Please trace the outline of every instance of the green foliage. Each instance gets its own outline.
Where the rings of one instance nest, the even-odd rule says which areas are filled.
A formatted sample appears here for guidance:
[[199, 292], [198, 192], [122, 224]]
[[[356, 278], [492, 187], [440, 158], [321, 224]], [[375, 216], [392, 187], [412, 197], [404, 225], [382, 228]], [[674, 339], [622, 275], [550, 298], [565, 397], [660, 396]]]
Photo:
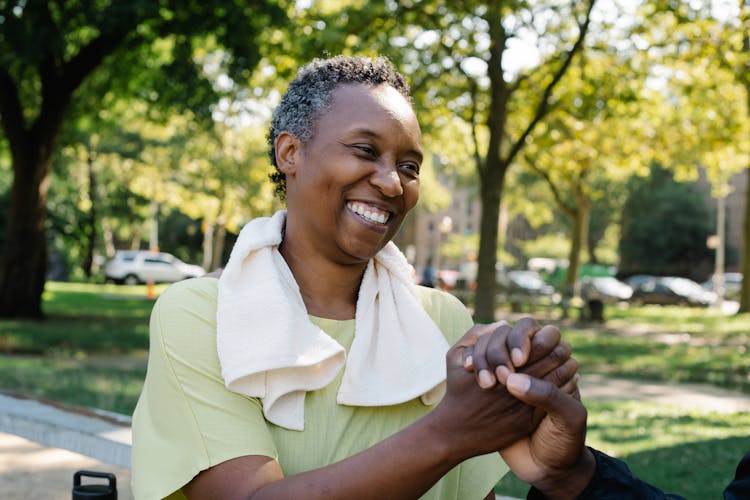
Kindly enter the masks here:
[[691, 185], [675, 182], [671, 173], [654, 163], [649, 178], [634, 177], [629, 184], [629, 195], [623, 210], [621, 239], [619, 248], [621, 257], [620, 273], [627, 274], [683, 275], [701, 280], [710, 265], [711, 254], [706, 246], [706, 240], [712, 229], [710, 214], [700, 194]]

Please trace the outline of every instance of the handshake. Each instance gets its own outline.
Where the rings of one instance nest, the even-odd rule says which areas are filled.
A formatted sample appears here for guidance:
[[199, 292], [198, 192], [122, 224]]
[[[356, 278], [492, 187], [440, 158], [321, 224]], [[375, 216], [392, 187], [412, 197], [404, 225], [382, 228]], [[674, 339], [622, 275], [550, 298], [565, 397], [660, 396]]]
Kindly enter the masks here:
[[587, 487], [596, 469], [596, 458], [585, 445], [587, 411], [581, 403], [577, 385], [578, 365], [567, 342], [561, 339], [560, 331], [552, 325], [541, 326], [532, 318], [523, 318], [512, 326], [504, 322], [473, 326], [447, 353], [447, 394], [436, 410], [454, 430], [446, 429], [450, 443], [467, 456], [499, 451], [506, 463], [520, 479], [532, 485], [547, 498], [574, 498]]

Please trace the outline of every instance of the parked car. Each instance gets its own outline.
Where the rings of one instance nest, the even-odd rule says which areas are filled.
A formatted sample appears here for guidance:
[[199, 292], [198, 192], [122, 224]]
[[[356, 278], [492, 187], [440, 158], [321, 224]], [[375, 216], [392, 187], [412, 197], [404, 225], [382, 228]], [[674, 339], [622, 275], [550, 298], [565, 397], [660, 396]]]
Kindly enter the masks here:
[[[731, 272], [729, 273], [724, 273], [724, 298], [732, 300], [739, 300], [742, 283], [742, 273]], [[715, 274], [711, 278], [702, 284], [703, 288], [710, 291], [715, 291]]]
[[538, 272], [529, 270], [512, 270], [508, 271], [500, 270], [497, 274], [497, 279], [499, 286], [501, 292], [511, 295], [543, 295], [550, 296], [554, 294], [555, 290], [552, 286], [546, 283]]
[[611, 276], [594, 276], [581, 278], [581, 294], [588, 300], [600, 300], [606, 303], [615, 303], [629, 300], [633, 294], [633, 289], [627, 284]]
[[169, 253], [144, 250], [123, 250], [116, 252], [114, 257], [105, 264], [105, 276], [107, 280], [128, 285], [151, 282], [157, 283], [162, 282], [176, 282], [187, 278], [203, 276], [206, 272], [202, 267], [185, 263]]
[[655, 279], [656, 277], [652, 275], [646, 274], [636, 274], [628, 277], [623, 281], [633, 289], [633, 290], [637, 289], [640, 285], [644, 283]]
[[663, 305], [708, 306], [716, 302], [716, 293], [705, 290], [700, 284], [686, 278], [678, 277], [658, 277], [644, 282], [634, 289], [631, 301], [638, 304], [659, 304]]

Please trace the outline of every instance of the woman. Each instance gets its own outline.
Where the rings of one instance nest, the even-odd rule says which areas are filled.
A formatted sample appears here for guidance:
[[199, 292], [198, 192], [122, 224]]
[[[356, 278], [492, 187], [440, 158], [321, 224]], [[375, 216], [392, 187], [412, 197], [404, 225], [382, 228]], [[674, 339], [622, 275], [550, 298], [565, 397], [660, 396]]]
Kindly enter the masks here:
[[495, 325], [475, 326], [459, 301], [441, 291], [413, 286], [407, 261], [390, 241], [418, 198], [422, 155], [421, 135], [405, 81], [385, 59], [337, 58], [314, 61], [301, 69], [275, 112], [269, 138], [278, 191], [287, 201], [287, 211], [251, 221], [242, 231], [222, 277], [190, 280], [171, 286], [156, 303], [151, 320], [151, 346], [147, 379], [133, 419], [133, 484], [136, 498], [406, 498], [465, 499], [484, 498], [507, 469], [496, 452], [530, 433], [542, 416], [509, 395], [497, 382], [526, 361], [528, 374], [557, 381], [571, 392], [576, 366], [556, 329], [521, 322], [514, 327]]

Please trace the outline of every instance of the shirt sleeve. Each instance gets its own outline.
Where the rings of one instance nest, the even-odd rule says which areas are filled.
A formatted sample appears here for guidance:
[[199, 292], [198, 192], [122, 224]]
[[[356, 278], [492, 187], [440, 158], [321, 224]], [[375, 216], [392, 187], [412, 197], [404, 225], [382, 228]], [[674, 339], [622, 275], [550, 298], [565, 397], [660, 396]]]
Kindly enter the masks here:
[[264, 419], [260, 401], [230, 391], [225, 387], [216, 350], [216, 311], [217, 279], [202, 278], [180, 282], [167, 289], [155, 304], [151, 317], [149, 362], [144, 387], [133, 416], [132, 479], [134, 498], [164, 498], [178, 491], [201, 471], [230, 459], [248, 455], [262, 455], [277, 459], [277, 451]]
[[[596, 466], [594, 476], [582, 493], [579, 496], [577, 500], [685, 500], [682, 496], [665, 493], [656, 487], [637, 478], [623, 461], [607, 455], [592, 448], [589, 448], [595, 456]], [[542, 500], [546, 498], [540, 491], [532, 487], [527, 496], [527, 500]]]

